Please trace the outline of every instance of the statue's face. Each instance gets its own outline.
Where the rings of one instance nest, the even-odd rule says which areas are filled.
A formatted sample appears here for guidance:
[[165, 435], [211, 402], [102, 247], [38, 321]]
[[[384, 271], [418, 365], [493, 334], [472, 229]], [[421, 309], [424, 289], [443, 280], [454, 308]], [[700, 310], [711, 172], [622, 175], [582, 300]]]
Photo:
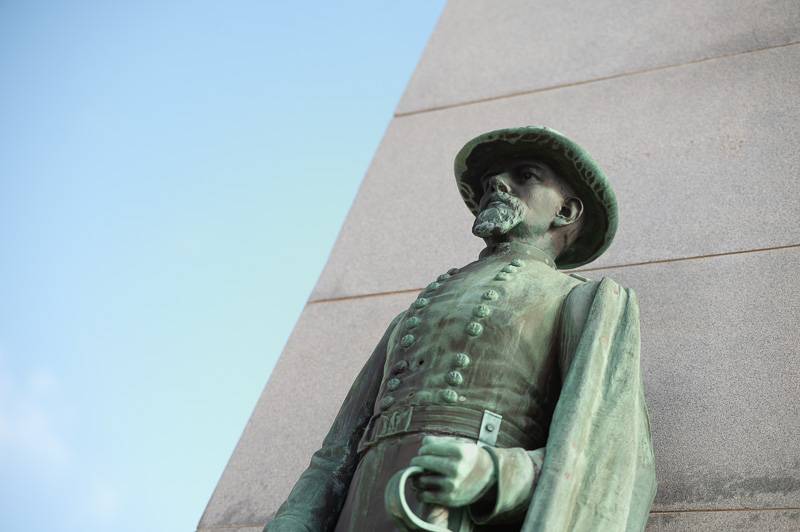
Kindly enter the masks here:
[[546, 164], [535, 159], [515, 159], [501, 162], [491, 167], [482, 178], [483, 193], [479, 206], [479, 212], [473, 226], [473, 233], [481, 238], [499, 241], [507, 240], [511, 237], [522, 238], [534, 238], [543, 234], [553, 226], [555, 220], [564, 214], [565, 204], [573, 195], [570, 189], [556, 173]]

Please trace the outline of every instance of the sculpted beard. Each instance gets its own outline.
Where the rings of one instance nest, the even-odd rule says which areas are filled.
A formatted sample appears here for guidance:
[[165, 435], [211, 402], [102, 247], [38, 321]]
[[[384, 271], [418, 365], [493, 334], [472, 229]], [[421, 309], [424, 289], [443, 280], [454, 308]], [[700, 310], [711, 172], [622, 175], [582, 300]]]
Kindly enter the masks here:
[[506, 234], [519, 224], [524, 218], [524, 205], [515, 197], [503, 192], [496, 192], [491, 196], [486, 204], [476, 217], [472, 230], [473, 234], [479, 237], [484, 238], [501, 236]]

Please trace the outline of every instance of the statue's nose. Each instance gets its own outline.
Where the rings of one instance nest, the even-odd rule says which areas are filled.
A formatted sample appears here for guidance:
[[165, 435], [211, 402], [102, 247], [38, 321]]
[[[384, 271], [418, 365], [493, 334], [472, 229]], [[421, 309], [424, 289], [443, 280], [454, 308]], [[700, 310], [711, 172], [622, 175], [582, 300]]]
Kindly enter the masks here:
[[510, 193], [511, 189], [507, 182], [508, 177], [504, 174], [499, 174], [490, 178], [489, 186], [491, 191], [497, 192]]

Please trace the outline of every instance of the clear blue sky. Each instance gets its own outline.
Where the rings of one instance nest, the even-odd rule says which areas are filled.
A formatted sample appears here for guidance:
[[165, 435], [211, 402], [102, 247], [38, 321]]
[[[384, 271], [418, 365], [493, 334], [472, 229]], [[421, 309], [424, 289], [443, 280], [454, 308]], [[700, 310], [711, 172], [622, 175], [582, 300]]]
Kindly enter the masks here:
[[192, 531], [321, 269], [360, 181], [443, 6], [442, 0], [364, 2], [86, 2], [22, 1], [0, 3], [0, 495], [0, 531]]

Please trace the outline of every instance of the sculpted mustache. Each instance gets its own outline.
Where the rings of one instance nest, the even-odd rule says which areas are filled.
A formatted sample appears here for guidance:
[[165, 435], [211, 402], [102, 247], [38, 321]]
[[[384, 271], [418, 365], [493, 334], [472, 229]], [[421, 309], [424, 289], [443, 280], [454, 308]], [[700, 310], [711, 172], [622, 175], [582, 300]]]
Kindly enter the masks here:
[[492, 193], [482, 207], [484, 208], [491, 203], [496, 202], [500, 202], [505, 204], [513, 208], [518, 208], [522, 205], [519, 199], [505, 192], [498, 191], [493, 193]]

